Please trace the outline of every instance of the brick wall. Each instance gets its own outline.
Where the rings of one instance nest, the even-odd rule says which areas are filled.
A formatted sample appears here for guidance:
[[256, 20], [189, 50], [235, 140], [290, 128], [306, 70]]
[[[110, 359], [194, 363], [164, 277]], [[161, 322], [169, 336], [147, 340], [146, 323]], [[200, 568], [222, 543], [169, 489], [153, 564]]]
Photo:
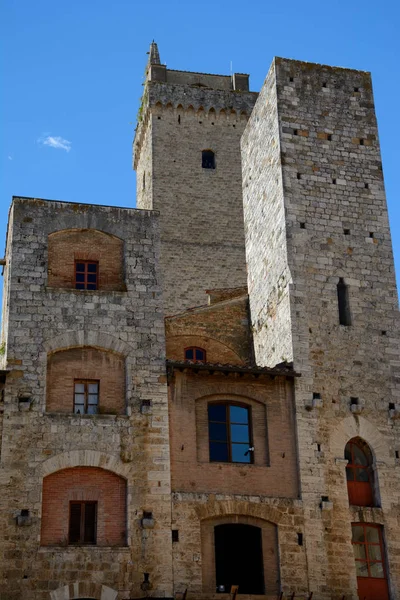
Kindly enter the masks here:
[[45, 546], [52, 545], [62, 546], [68, 544], [69, 508], [70, 502], [82, 500], [91, 501], [97, 501], [97, 546], [120, 546], [126, 544], [126, 480], [111, 472], [97, 468], [79, 467], [71, 469], [66, 469], [47, 476], [43, 481], [42, 514], [41, 545]]
[[125, 358], [117, 353], [104, 351], [94, 348], [73, 348], [49, 354], [47, 366], [47, 390], [46, 411], [51, 412], [63, 412], [68, 413], [73, 412], [74, 398], [74, 379], [99, 380], [99, 399], [98, 408], [100, 414], [122, 414], [126, 411], [125, 388]]
[[[274, 497], [296, 498], [298, 494], [294, 421], [294, 415], [292, 402], [291, 383], [283, 378], [270, 379], [264, 377], [261, 382], [233, 376], [183, 373], [175, 372], [175, 380], [170, 386], [171, 452], [172, 490], [179, 492], [214, 492], [235, 494], [240, 493], [245, 489], [248, 494], [263, 494]], [[248, 404], [252, 410], [255, 453], [255, 464], [209, 463], [207, 402], [217, 400], [239, 402]]]
[[104, 291], [121, 291], [125, 290], [124, 271], [123, 241], [115, 236], [93, 229], [81, 230], [77, 229], [57, 231], [48, 236], [48, 285], [57, 288], [75, 288], [75, 260], [98, 261], [98, 289]]

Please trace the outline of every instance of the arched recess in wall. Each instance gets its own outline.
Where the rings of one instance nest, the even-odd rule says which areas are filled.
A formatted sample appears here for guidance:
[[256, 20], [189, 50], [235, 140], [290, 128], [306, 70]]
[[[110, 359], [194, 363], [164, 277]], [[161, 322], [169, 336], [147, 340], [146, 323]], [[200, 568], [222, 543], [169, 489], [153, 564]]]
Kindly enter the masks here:
[[276, 524], [263, 519], [243, 514], [234, 514], [209, 518], [201, 521], [202, 577], [203, 593], [214, 593], [217, 586], [224, 586], [224, 591], [229, 593], [231, 585], [236, 585], [246, 593], [271, 595], [279, 593], [279, 568], [278, 535]]
[[125, 356], [116, 352], [89, 346], [62, 349], [48, 354], [47, 363], [46, 412], [71, 413], [83, 415], [112, 414], [126, 414], [126, 381]]
[[110, 471], [98, 467], [76, 466], [76, 467], [64, 469], [48, 475], [43, 480], [42, 499], [41, 546], [72, 546], [76, 547], [85, 546], [125, 546], [127, 535], [127, 483], [126, 479]]
[[381, 462], [382, 461], [388, 465], [394, 465], [394, 459], [390, 456], [389, 447], [386, 439], [380, 432], [374, 423], [361, 416], [349, 416], [341, 421], [331, 433], [329, 444], [332, 455], [336, 458], [342, 459], [345, 446], [350, 439], [358, 437], [362, 438], [369, 446], [375, 462]]
[[58, 588], [50, 592], [50, 600], [83, 600], [86, 598], [96, 600], [117, 600], [118, 592], [107, 586], [97, 583], [89, 581], [78, 581]]
[[347, 461], [346, 470], [347, 487], [349, 500], [350, 505], [371, 507], [378, 505], [377, 500], [379, 494], [373, 468], [373, 456], [369, 446], [361, 437], [355, 437], [348, 441], [345, 447], [344, 456]]
[[108, 233], [95, 229], [65, 229], [48, 234], [48, 287], [93, 291], [125, 291], [124, 243], [122, 239]]

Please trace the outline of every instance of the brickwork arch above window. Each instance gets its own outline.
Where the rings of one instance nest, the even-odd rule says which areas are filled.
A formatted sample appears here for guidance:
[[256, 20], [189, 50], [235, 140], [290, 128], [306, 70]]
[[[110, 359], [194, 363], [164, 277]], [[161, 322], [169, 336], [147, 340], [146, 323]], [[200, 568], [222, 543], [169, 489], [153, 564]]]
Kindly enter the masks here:
[[58, 288], [85, 290], [114, 291], [125, 291], [124, 274], [124, 245], [123, 240], [110, 234], [94, 229], [69, 229], [51, 233], [48, 237], [48, 286]]
[[50, 412], [85, 414], [124, 414], [126, 410], [125, 391], [125, 357], [117, 353], [91, 347], [81, 347], [63, 350], [49, 354], [47, 364], [47, 387], [46, 410]]
[[43, 483], [42, 510], [41, 545], [46, 546], [88, 545], [105, 546], [126, 546], [126, 502], [127, 492], [125, 479], [115, 474], [100, 468], [92, 467], [76, 467], [56, 472], [44, 478]]

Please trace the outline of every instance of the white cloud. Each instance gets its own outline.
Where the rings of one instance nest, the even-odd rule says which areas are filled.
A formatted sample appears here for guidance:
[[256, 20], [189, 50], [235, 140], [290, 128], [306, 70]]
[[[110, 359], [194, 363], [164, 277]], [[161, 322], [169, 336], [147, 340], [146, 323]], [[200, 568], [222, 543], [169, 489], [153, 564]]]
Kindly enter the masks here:
[[69, 141], [59, 136], [53, 136], [45, 134], [38, 139], [39, 144], [48, 146], [57, 149], [61, 149], [67, 152], [71, 150], [72, 143]]

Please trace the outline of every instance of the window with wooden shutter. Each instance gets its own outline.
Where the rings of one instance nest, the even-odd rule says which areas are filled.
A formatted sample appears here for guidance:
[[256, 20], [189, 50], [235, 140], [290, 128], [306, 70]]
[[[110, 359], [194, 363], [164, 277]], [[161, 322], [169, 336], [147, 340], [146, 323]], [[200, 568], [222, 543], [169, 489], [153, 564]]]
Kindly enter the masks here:
[[96, 544], [97, 512], [97, 502], [89, 501], [81, 501], [77, 502], [73, 501], [70, 505], [69, 534], [69, 545], [92, 545]]

